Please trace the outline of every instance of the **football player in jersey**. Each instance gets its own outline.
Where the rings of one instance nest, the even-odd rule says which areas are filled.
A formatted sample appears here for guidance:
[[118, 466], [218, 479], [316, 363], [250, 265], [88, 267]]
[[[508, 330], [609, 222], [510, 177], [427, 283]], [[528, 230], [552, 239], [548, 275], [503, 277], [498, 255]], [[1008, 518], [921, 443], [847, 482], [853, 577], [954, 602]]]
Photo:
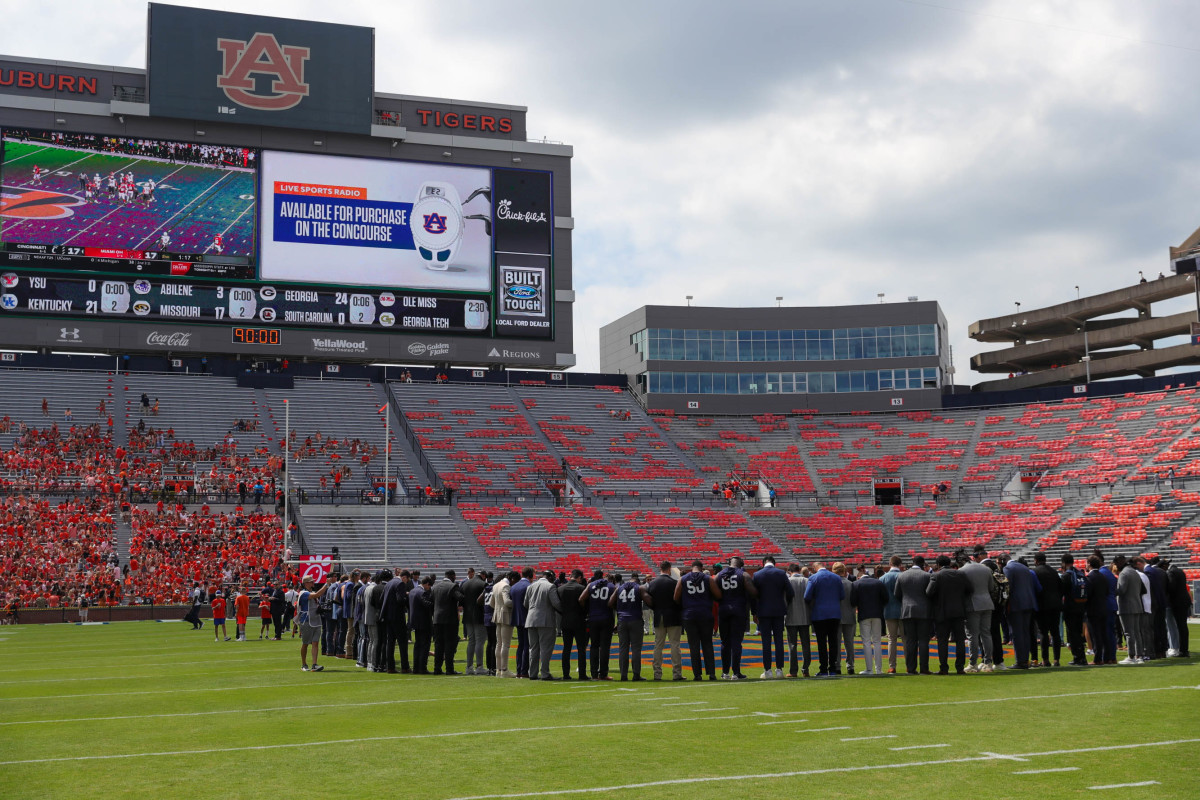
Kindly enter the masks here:
[[718, 628], [721, 641], [722, 680], [743, 680], [747, 677], [741, 671], [741, 659], [744, 637], [748, 629], [748, 597], [757, 597], [756, 586], [744, 575], [742, 558], [732, 557], [729, 566], [721, 570], [714, 578], [721, 591], [718, 613]]
[[160, 236], [158, 249], [161, 251], [168, 251], [171, 240], [171, 237], [167, 231], [163, 231]]
[[608, 675], [613, 631], [613, 614], [609, 601], [616, 589], [615, 585], [606, 578], [602, 570], [597, 570], [593, 573], [592, 580], [580, 596], [579, 603], [587, 608], [589, 636], [591, 640], [590, 659], [592, 677], [596, 680], [612, 680]]
[[42, 169], [37, 164], [33, 168], [33, 183], [41, 183]]
[[643, 605], [652, 606], [653, 600], [639, 581], [639, 573], [633, 572], [629, 581], [620, 582], [620, 575], [614, 576], [618, 585], [609, 600], [610, 607], [615, 607], [617, 614], [620, 680], [624, 682], [628, 679], [630, 660], [633, 659], [633, 681], [642, 681], [641, 672], [641, 657], [644, 631], [642, 615]]
[[692, 561], [692, 569], [676, 585], [674, 598], [676, 603], [682, 606], [683, 627], [687, 638], [694, 681], [700, 681], [706, 672], [710, 681], [716, 680], [713, 652], [713, 602], [721, 598], [721, 589], [713, 577], [704, 572], [702, 561]]
[[218, 254], [223, 254], [224, 243], [222, 234], [219, 233], [215, 235], [211, 249]]

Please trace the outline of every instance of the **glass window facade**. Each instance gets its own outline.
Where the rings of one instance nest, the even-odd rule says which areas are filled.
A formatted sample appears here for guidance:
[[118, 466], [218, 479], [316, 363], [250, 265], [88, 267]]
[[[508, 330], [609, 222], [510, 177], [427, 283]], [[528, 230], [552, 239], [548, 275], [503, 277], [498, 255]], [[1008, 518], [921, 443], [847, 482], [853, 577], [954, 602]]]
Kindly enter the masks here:
[[854, 371], [818, 372], [708, 373], [655, 371], [646, 373], [647, 388], [650, 393], [704, 394], [799, 394], [898, 391], [940, 387], [939, 369], [934, 367], [919, 368]]
[[630, 341], [643, 360], [759, 362], [844, 360], [938, 355], [938, 337], [937, 324], [828, 329], [768, 330], [709, 330], [652, 328], [633, 334]]

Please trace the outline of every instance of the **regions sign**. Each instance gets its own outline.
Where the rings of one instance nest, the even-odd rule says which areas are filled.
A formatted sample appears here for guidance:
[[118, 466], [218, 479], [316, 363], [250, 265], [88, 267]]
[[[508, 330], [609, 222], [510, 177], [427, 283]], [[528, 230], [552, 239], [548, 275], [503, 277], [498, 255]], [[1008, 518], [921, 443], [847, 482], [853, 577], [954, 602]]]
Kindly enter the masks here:
[[213, 11], [150, 3], [148, 63], [151, 115], [316, 130], [369, 133], [373, 111], [374, 31], [370, 28]]

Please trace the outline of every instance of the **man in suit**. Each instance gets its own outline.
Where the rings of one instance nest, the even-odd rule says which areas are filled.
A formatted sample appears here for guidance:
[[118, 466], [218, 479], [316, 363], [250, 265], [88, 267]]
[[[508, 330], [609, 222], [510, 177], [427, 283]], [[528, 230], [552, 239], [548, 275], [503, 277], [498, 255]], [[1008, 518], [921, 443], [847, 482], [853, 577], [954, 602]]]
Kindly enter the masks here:
[[380, 649], [379, 622], [379, 611], [382, 606], [382, 596], [384, 580], [382, 572], [376, 572], [362, 592], [363, 618], [363, 627], [366, 642], [363, 659], [367, 669], [373, 672], [377, 670], [377, 659]]
[[895, 597], [895, 583], [901, 573], [902, 563], [901, 557], [897, 555], [892, 555], [889, 561], [889, 569], [880, 579], [888, 593], [888, 602], [884, 610], [884, 622], [888, 639], [888, 674], [895, 674], [898, 654], [898, 643], [902, 641], [901, 602]]
[[408, 595], [412, 587], [409, 570], [402, 570], [398, 576], [394, 576], [384, 585], [383, 604], [380, 614], [384, 654], [383, 663], [385, 671], [393, 674], [397, 672], [395, 661], [395, 651], [397, 644], [400, 648], [400, 672], [407, 674], [410, 670], [408, 651], [408, 630], [407, 625]]
[[930, 577], [926, 590], [936, 630], [940, 676], [949, 674], [949, 644], [952, 639], [956, 648], [955, 666], [957, 674], [964, 674], [966, 662], [965, 623], [967, 612], [971, 605], [972, 588], [969, 579], [957, 570], [949, 556], [940, 554], [936, 560], [936, 569]]
[[1085, 578], [1088, 589], [1088, 594], [1085, 613], [1086, 613], [1094, 654], [1092, 664], [1097, 665], [1115, 663], [1115, 640], [1111, 639], [1108, 634], [1113, 625], [1110, 608], [1111, 588], [1106, 576], [1102, 572], [1103, 562], [1100, 555], [1094, 554], [1087, 561], [1089, 570]]
[[1158, 566], [1161, 559], [1157, 556], [1153, 556], [1141, 571], [1149, 579], [1150, 587], [1151, 613], [1149, 621], [1148, 639], [1153, 643], [1150, 649], [1154, 658], [1165, 658], [1168, 647], [1167, 628], [1168, 605], [1167, 598], [1167, 576], [1165, 571]]
[[819, 562], [813, 562], [812, 567], [815, 571], [808, 581], [805, 591], [805, 599], [810, 608], [810, 618], [816, 632], [819, 666], [818, 677], [834, 677], [834, 665], [838, 658], [838, 637], [841, 621], [841, 602], [845, 593], [841, 579]]
[[[841, 623], [839, 627], [839, 641], [846, 660], [847, 674], [851, 675], [855, 674], [855, 647], [854, 642], [856, 627], [856, 617], [854, 608], [851, 601], [852, 583], [847, 576], [847, 568], [843, 562], [835, 562], [832, 566], [832, 570], [840, 579], [843, 585], [843, 597], [841, 603]], [[841, 674], [840, 659], [834, 658], [834, 674]]]
[[585, 615], [578, 599], [584, 590], [582, 569], [573, 569], [570, 580], [556, 587], [555, 593], [551, 599], [555, 609], [559, 614], [563, 640], [561, 659], [563, 680], [571, 680], [571, 660], [573, 647], [577, 650], [578, 668], [578, 679], [588, 681], [587, 662], [587, 628]]
[[663, 561], [660, 565], [660, 574], [651, 581], [647, 587], [647, 592], [652, 602], [653, 627], [655, 639], [652, 661], [654, 680], [662, 680], [663, 654], [664, 649], [669, 642], [673, 681], [683, 681], [681, 644], [682, 624], [681, 609], [674, 601], [675, 586], [677, 582], [671, 573], [671, 561]]
[[1167, 597], [1169, 612], [1169, 628], [1174, 627], [1175, 633], [1171, 640], [1172, 647], [1167, 654], [1179, 657], [1190, 657], [1188, 619], [1192, 606], [1192, 600], [1188, 591], [1188, 583], [1186, 575], [1180, 567], [1172, 562], [1166, 565], [1167, 583]]
[[[789, 676], [795, 678], [802, 674], [807, 679], [811, 662], [811, 645], [809, 608], [804, 598], [808, 579], [802, 572], [799, 564], [794, 562], [788, 565], [788, 580], [792, 588], [792, 595], [790, 599], [784, 621], [787, 634], [790, 658], [789, 669]], [[802, 671], [799, 657], [801, 649], [803, 654]]]
[[755, 572], [751, 581], [756, 590], [756, 620], [762, 643], [764, 678], [770, 673], [772, 660], [772, 645], [774, 645], [774, 671], [770, 677], [782, 680], [785, 655], [783, 644], [783, 634], [786, 615], [795, 592], [787, 574], [776, 566], [774, 557], [768, 556], [763, 559], [762, 568]]
[[976, 545], [973, 552], [972, 560], [959, 569], [960, 574], [968, 580], [971, 588], [970, 604], [966, 619], [966, 632], [971, 662], [963, 670], [968, 673], [992, 672], [992, 657], [991, 618], [994, 606], [991, 596], [992, 570], [982, 563], [987, 557], [986, 551], [982, 545]]
[[462, 587], [456, 582], [454, 570], [446, 570], [444, 579], [433, 586], [434, 670], [435, 675], [443, 674], [450, 675], [458, 674], [453, 667], [458, 640], [459, 611], [463, 600]]
[[1070, 664], [1074, 666], [1087, 666], [1086, 655], [1086, 647], [1083, 636], [1083, 621], [1085, 616], [1087, 603], [1087, 585], [1085, 576], [1074, 567], [1074, 556], [1069, 552], [1062, 554], [1059, 577], [1062, 588], [1063, 619], [1067, 634], [1067, 641], [1072, 657]]
[[525, 593], [532, 582], [534, 571], [531, 567], [525, 567], [521, 573], [521, 578], [510, 587], [510, 595], [512, 600], [513, 622], [518, 642], [516, 658], [516, 673], [518, 678], [529, 678], [528, 668], [529, 648], [528, 631], [525, 624], [527, 612], [524, 601]]
[[1004, 566], [1004, 573], [1010, 587], [1008, 614], [1014, 651], [1015, 669], [1030, 669], [1031, 626], [1033, 615], [1038, 610], [1037, 595], [1041, 590], [1041, 586], [1036, 576], [1030, 568], [1019, 560], [1013, 559]]
[[465, 674], [470, 675], [486, 675], [487, 671], [484, 666], [484, 654], [486, 635], [484, 628], [483, 609], [480, 598], [486, 587], [485, 583], [473, 568], [469, 568], [467, 575], [467, 580], [462, 583], [462, 618], [465, 637], [467, 641], [466, 663]]
[[925, 570], [925, 559], [921, 556], [913, 556], [912, 567], [898, 575], [894, 586], [896, 598], [900, 601], [907, 674], [929, 674], [929, 646], [933, 627], [927, 590], [931, 577]]
[[1127, 657], [1120, 662], [1123, 665], [1139, 664], [1146, 660], [1147, 654], [1143, 648], [1145, 639], [1143, 628], [1144, 607], [1142, 596], [1145, 590], [1140, 575], [1132, 563], [1123, 556], [1117, 556], [1114, 560], [1114, 567], [1117, 574], [1117, 583], [1116, 596], [1119, 616], [1126, 639], [1127, 649]]
[[526, 611], [524, 623], [526, 629], [529, 646], [528, 663], [528, 675], [531, 680], [555, 680], [550, 672], [551, 657], [555, 639], [555, 616], [552, 600], [554, 588], [546, 573], [530, 584], [523, 594], [522, 602]]
[[428, 664], [432, 634], [433, 604], [430, 592], [433, 582], [431, 577], [425, 575], [418, 586], [409, 591], [409, 625], [414, 635], [412, 674], [429, 675]]
[[492, 618], [496, 633], [496, 677], [507, 678], [516, 677], [516, 674], [508, 670], [513, 630], [513, 602], [511, 596], [511, 584], [516, 581], [517, 575], [516, 571], [509, 571], [493, 587], [491, 597], [493, 612]]
[[883, 616], [890, 597], [886, 588], [881, 579], [869, 574], [860, 578], [852, 584], [851, 601], [857, 612], [859, 628], [863, 643], [865, 666], [863, 675], [878, 675], [883, 673], [882, 638]]
[[1063, 609], [1063, 586], [1059, 573], [1047, 564], [1047, 558], [1044, 552], [1038, 551], [1034, 556], [1033, 572], [1040, 586], [1037, 596], [1038, 609], [1036, 615], [1037, 625], [1041, 641], [1041, 662], [1043, 666], [1051, 666], [1050, 654], [1053, 649], [1053, 666], [1060, 666], [1061, 646], [1060, 620]]

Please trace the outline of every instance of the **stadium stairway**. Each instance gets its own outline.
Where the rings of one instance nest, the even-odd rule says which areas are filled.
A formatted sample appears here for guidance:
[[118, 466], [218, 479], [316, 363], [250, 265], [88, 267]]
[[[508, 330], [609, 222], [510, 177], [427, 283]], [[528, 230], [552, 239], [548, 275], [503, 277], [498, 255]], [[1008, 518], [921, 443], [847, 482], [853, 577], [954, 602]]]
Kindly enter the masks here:
[[384, 533], [384, 508], [372, 506], [324, 506], [299, 504], [295, 508], [308, 554], [328, 555], [337, 546], [340, 559], [347, 568], [378, 568], [396, 566], [441, 572], [452, 568], [464, 575], [466, 567], [492, 567], [483, 550], [458, 517], [447, 506], [391, 506], [388, 511], [386, 543]]
[[122, 566], [129, 564], [132, 529], [129, 520], [122, 514], [115, 514], [114, 519], [114, 550], [119, 558]]

